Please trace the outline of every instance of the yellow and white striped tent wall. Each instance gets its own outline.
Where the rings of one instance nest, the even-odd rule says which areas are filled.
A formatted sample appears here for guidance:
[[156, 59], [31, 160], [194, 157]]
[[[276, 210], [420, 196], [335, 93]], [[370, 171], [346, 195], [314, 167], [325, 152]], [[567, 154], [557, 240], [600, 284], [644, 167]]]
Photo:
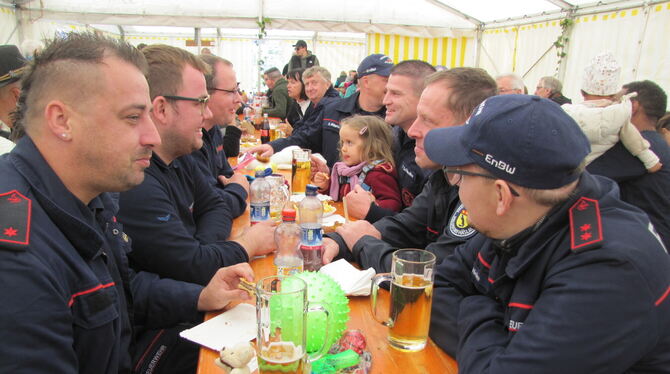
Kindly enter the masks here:
[[19, 45], [19, 39], [18, 32], [14, 30], [17, 26], [16, 17], [14, 10], [6, 7], [0, 7], [0, 44], [10, 44]]
[[454, 38], [445, 37], [441, 38], [429, 38], [413, 37], [375, 33], [373, 34], [368, 34], [368, 54], [378, 53], [382, 53], [392, 58], [395, 63], [405, 60], [412, 59], [416, 59], [424, 61], [434, 65], [442, 65], [450, 68], [471, 65], [470, 61], [466, 61], [468, 45], [474, 45], [473, 39], [464, 37]]

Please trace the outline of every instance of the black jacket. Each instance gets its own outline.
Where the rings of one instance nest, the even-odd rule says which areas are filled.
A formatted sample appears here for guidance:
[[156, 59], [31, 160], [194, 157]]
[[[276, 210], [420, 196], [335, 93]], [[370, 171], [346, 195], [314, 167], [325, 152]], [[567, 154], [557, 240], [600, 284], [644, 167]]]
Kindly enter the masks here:
[[127, 254], [130, 250], [130, 240], [115, 216], [115, 206], [107, 194], [99, 195], [86, 206], [68, 190], [43, 158], [29, 137], [25, 135], [10, 154], [0, 157], [0, 200], [0, 219], [3, 229], [0, 233], [0, 287], [2, 294], [0, 317], [3, 345], [0, 351], [0, 373], [68, 373], [113, 374], [130, 372], [133, 336], [143, 329], [161, 328], [188, 321], [194, 322], [201, 318], [196, 303], [203, 287], [156, 276], [147, 272], [134, 273], [128, 266]]
[[351, 253], [338, 233], [330, 233], [325, 235], [338, 243], [340, 250], [339, 257], [358, 262], [362, 268], [372, 267], [378, 272], [388, 272], [391, 268], [391, 255], [395, 250], [403, 248], [416, 248], [425, 249], [435, 254], [438, 262], [451, 255], [456, 247], [475, 235], [476, 231], [469, 226], [467, 220], [467, 215], [458, 197], [458, 187], [449, 185], [441, 171], [432, 174], [421, 192], [414, 200], [412, 205], [396, 215], [385, 217], [374, 224], [375, 228], [381, 233], [381, 241], [371, 236], [364, 236], [355, 245]]
[[192, 158], [199, 171], [205, 179], [225, 202], [229, 209], [232, 217], [237, 217], [245, 212], [247, 205], [247, 193], [243, 187], [235, 183], [230, 183], [225, 186], [218, 182], [218, 175], [230, 177], [234, 172], [228, 162], [223, 151], [222, 137], [218, 126], [214, 126], [208, 131], [203, 130], [203, 145], [200, 149], [185, 157]]
[[248, 261], [247, 252], [236, 242], [226, 241], [232, 226], [232, 217], [227, 206], [196, 168], [192, 159], [182, 156], [167, 166], [154, 152], [150, 167], [145, 170], [145, 179], [141, 185], [131, 190], [120, 194], [120, 207], [119, 218], [134, 241], [131, 259], [136, 269], [151, 271], [165, 277], [206, 285], [217, 270], [222, 267]]
[[649, 215], [650, 220], [663, 240], [666, 249], [670, 249], [670, 149], [664, 138], [657, 131], [641, 131], [641, 135], [650, 143], [650, 148], [659, 158], [663, 165], [661, 170], [654, 173], [648, 173], [641, 161], [633, 155], [619, 142], [598, 158], [588, 165], [587, 169], [594, 174], [603, 175], [615, 180], [619, 186], [622, 200], [638, 207]]
[[479, 234], [460, 247], [436, 268], [430, 335], [437, 345], [458, 359], [459, 373], [534, 373], [555, 374], [667, 373], [670, 362], [670, 257], [649, 229], [649, 221], [644, 213], [618, 199], [614, 182], [584, 173], [573, 197], [554, 209], [534, 231], [528, 230], [506, 241], [495, 241]]

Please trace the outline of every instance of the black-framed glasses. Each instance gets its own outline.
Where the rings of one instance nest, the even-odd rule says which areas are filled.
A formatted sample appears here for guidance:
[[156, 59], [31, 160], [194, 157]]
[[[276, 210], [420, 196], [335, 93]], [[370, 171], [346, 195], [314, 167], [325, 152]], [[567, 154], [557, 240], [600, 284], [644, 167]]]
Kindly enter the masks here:
[[202, 97], [197, 98], [180, 96], [170, 95], [160, 95], [162, 96], [166, 99], [170, 100], [185, 101], [190, 101], [199, 103], [201, 107], [201, 115], [204, 115], [206, 111], [206, 107], [210, 97], [209, 95]]
[[[492, 175], [480, 173], [465, 171], [464, 170], [445, 167], [443, 167], [442, 170], [446, 179], [449, 180], [448, 174], [453, 174], [458, 176], [458, 179], [452, 185], [459, 185], [462, 179], [462, 176], [476, 176], [485, 178], [493, 180], [497, 180], [502, 179], [496, 177]], [[521, 195], [508, 183], [508, 186], [513, 196], [518, 197]]]
[[241, 95], [241, 91], [238, 84], [234, 89], [226, 89], [214, 87], [208, 87], [207, 90], [210, 91], [218, 91], [225, 92], [231, 94], [237, 94]]

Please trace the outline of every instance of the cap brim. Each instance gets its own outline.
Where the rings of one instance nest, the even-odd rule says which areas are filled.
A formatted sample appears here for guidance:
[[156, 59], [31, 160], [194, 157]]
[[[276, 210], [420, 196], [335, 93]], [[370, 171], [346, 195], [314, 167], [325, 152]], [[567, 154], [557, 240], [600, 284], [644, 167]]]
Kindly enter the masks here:
[[424, 149], [429, 159], [444, 166], [455, 167], [470, 164], [474, 162], [469, 156], [469, 150], [464, 147], [461, 140], [464, 134], [467, 129], [467, 125], [434, 129], [428, 132], [424, 141]]

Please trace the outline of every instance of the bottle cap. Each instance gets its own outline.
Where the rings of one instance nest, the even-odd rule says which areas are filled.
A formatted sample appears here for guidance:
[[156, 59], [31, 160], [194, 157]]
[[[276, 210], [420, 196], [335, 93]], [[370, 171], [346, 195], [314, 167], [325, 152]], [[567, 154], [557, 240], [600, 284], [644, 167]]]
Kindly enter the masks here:
[[293, 209], [283, 209], [282, 212], [282, 217], [283, 221], [295, 221], [296, 217], [296, 211]]
[[306, 187], [306, 195], [311, 196], [316, 196], [318, 189], [318, 187], [314, 185], [310, 184], [309, 183]]

